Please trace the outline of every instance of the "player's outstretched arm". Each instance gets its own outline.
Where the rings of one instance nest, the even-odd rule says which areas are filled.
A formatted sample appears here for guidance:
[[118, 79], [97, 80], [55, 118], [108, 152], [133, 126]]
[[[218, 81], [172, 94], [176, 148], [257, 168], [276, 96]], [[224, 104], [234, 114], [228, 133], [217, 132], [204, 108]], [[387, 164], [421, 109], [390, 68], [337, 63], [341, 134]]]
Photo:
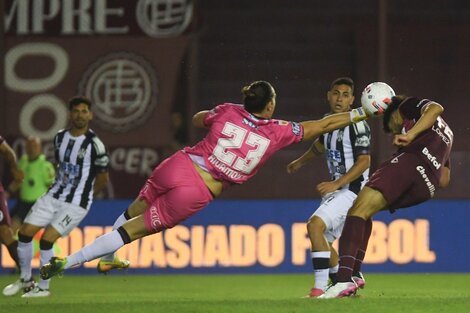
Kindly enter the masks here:
[[311, 140], [325, 133], [341, 128], [368, 118], [368, 117], [362, 108], [357, 108], [359, 109], [354, 109], [349, 112], [333, 114], [318, 120], [306, 121], [300, 123], [304, 128], [304, 140]]

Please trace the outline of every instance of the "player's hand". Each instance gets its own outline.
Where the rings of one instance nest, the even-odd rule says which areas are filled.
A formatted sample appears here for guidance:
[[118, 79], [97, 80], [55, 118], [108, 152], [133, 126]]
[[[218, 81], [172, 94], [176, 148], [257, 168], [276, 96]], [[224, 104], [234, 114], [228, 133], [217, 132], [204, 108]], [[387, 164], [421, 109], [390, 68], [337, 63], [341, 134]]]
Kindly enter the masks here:
[[293, 161], [287, 165], [287, 171], [290, 175], [291, 174], [296, 172], [303, 166], [301, 162], [297, 160], [295, 160]]
[[339, 189], [340, 187], [337, 183], [336, 181], [330, 181], [328, 182], [323, 182], [318, 184], [316, 188], [317, 190], [320, 194], [323, 197], [325, 194], [333, 192]]
[[410, 133], [406, 133], [408, 134], [399, 134], [394, 136], [393, 143], [395, 146], [402, 147], [409, 145], [415, 138], [415, 136]]

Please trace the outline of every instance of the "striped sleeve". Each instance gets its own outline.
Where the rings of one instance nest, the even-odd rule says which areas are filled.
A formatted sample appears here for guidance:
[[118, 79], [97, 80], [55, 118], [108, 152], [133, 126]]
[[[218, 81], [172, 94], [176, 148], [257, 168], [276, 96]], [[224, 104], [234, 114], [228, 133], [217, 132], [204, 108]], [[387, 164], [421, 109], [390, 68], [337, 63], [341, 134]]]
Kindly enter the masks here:
[[370, 148], [371, 140], [370, 127], [365, 121], [361, 121], [361, 122], [351, 125], [352, 129], [351, 135], [351, 141], [353, 152], [355, 158], [360, 155], [366, 155], [370, 154]]
[[93, 136], [92, 143], [93, 141], [93, 148], [95, 151], [95, 155], [96, 157], [94, 161], [94, 164], [97, 170], [97, 172], [106, 172], [108, 169], [109, 161], [109, 157], [105, 146], [101, 140], [96, 136]]

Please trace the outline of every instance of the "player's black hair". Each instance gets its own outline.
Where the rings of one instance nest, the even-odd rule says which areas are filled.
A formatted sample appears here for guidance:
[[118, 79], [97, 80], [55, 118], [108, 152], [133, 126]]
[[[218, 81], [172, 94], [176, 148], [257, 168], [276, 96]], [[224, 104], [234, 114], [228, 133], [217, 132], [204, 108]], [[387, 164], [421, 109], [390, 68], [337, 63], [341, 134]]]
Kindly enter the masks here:
[[242, 90], [244, 107], [248, 112], [253, 113], [260, 113], [265, 108], [267, 104], [275, 98], [276, 94], [274, 89], [270, 83], [266, 81], [256, 81], [247, 86], [243, 87]]
[[85, 97], [81, 96], [77, 96], [70, 99], [68, 103], [69, 105], [69, 109], [70, 111], [76, 106], [82, 103], [86, 104], [91, 111], [91, 107], [92, 103], [91, 100]]
[[397, 96], [393, 96], [391, 100], [391, 102], [387, 107], [384, 113], [383, 118], [383, 130], [387, 133], [391, 133], [391, 129], [389, 127], [389, 122], [391, 118], [393, 112], [394, 112], [398, 109], [400, 105], [407, 97], [403, 95], [399, 95]]
[[349, 77], [340, 77], [338, 78], [337, 78], [332, 82], [330, 86], [330, 90], [333, 89], [334, 86], [341, 85], [346, 85], [352, 88], [351, 89], [354, 93], [354, 81]]

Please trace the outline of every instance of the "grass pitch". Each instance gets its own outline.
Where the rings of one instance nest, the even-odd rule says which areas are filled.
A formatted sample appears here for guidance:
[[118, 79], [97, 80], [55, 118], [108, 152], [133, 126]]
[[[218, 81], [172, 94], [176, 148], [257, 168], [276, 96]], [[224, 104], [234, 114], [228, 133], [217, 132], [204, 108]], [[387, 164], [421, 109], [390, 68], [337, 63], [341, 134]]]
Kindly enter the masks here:
[[[24, 299], [19, 296], [11, 297], [0, 296], [0, 312], [7, 313], [34, 312], [39, 313], [76, 313], [165, 312], [215, 312], [219, 313], [234, 312], [270, 312], [311, 312], [395, 312], [403, 313], [424, 312], [428, 313], [437, 312], [470, 312], [470, 289], [469, 284], [470, 274], [370, 274], [366, 276], [367, 282], [366, 288], [358, 292], [358, 296], [349, 298], [326, 300], [300, 298], [310, 290], [313, 275], [192, 275], [133, 275], [129, 274], [101, 276], [77, 276], [68, 274], [62, 278], [54, 278], [51, 283], [52, 296], [48, 298]], [[0, 284], [2, 288], [16, 279], [15, 276], [5, 275], [0, 277]]]

